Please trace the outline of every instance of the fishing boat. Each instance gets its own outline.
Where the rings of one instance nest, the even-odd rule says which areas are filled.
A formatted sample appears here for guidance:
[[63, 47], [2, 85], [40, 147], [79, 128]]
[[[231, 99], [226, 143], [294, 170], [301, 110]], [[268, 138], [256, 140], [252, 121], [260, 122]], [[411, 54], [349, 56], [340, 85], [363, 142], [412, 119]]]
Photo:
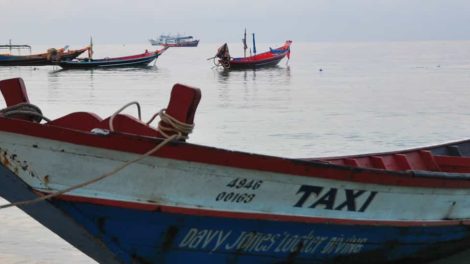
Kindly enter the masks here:
[[287, 40], [281, 47], [274, 49], [270, 49], [269, 51], [258, 54], [256, 54], [255, 34], [253, 32], [253, 42], [252, 51], [250, 48], [250, 56], [246, 56], [247, 45], [246, 42], [246, 29], [245, 31], [244, 38], [242, 39], [244, 46], [244, 57], [231, 57], [228, 47], [227, 43], [223, 44], [218, 50], [216, 55], [212, 58], [216, 66], [222, 66], [225, 70], [232, 69], [236, 70], [239, 69], [254, 69], [266, 67], [272, 67], [277, 65], [286, 55], [289, 60], [290, 58], [290, 46], [292, 42], [291, 40]]
[[144, 53], [129, 56], [106, 58], [101, 59], [83, 58], [79, 58], [72, 60], [65, 61], [61, 61], [57, 64], [64, 69], [82, 69], [105, 68], [128, 67], [144, 67], [146, 66], [158, 58], [168, 47], [163, 48], [163, 49], [150, 52], [147, 49]]
[[[147, 122], [141, 120], [140, 111], [134, 116], [121, 113], [127, 106], [139, 105], [134, 101], [122, 107], [109, 117], [103, 118], [92, 112], [73, 112], [53, 120], [47, 119], [38, 106], [30, 103], [22, 80], [18, 78], [0, 81], [0, 88], [7, 106], [0, 111], [0, 195], [12, 204], [1, 205], [0, 209], [16, 206], [99, 263], [423, 263], [448, 256], [470, 248], [470, 140], [392, 152], [336, 157], [294, 159], [227, 150], [189, 143], [187, 137], [193, 128], [196, 109], [201, 97], [200, 90], [180, 84], [174, 85], [167, 108], [158, 112]], [[151, 124], [158, 113], [161, 118], [157, 126]]]
[[81, 49], [75, 50], [69, 50], [65, 48], [61, 48], [57, 49], [54, 48], [48, 49], [46, 53], [24, 55], [0, 54], [0, 66], [33, 66], [54, 65], [60, 61], [66, 61], [71, 60], [79, 56], [86, 51], [89, 50], [89, 46]]
[[159, 46], [176, 47], [197, 47], [199, 42], [199, 40], [194, 38], [193, 36], [189, 36], [179, 35], [179, 34], [175, 36], [169, 35], [162, 35], [157, 39], [150, 39], [149, 42], [153, 45]]

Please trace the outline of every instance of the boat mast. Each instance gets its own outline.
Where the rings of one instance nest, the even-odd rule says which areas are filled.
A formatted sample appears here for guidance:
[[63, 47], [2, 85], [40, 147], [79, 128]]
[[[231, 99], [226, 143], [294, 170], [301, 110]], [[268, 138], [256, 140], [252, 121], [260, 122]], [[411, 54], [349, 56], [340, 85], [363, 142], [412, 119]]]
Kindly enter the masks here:
[[244, 47], [244, 57], [246, 57], [246, 51], [248, 47], [247, 48], [246, 37], [246, 27], [244, 33], [244, 38], [242, 39]]
[[255, 40], [255, 33], [252, 33], [253, 41], [253, 51], [254, 55], [256, 55], [256, 51]]
[[92, 36], [90, 36], [90, 44], [88, 50], [88, 59], [91, 60], [93, 55], [93, 45]]

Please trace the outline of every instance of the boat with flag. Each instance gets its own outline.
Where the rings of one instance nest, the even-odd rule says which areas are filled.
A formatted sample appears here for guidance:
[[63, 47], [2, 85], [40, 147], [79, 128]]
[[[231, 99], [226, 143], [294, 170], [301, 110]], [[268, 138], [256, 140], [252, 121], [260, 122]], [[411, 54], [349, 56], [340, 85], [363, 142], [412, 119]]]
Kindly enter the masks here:
[[249, 56], [246, 56], [246, 51], [248, 47], [246, 41], [246, 29], [245, 31], [243, 40], [244, 50], [244, 57], [231, 57], [228, 47], [227, 43], [223, 44], [218, 50], [215, 56], [212, 58], [216, 66], [221, 66], [225, 69], [254, 69], [266, 67], [271, 67], [275, 66], [285, 57], [290, 58], [290, 46], [293, 42], [291, 40], [287, 40], [283, 45], [275, 49], [270, 48], [269, 51], [257, 54], [255, 39], [255, 35], [253, 32], [252, 36], [253, 44]]
[[[195, 112], [201, 98], [201, 90], [180, 84], [174, 85], [167, 108], [157, 113], [147, 122], [141, 120], [140, 106], [135, 116], [121, 114], [122, 110], [139, 103], [132, 102], [120, 108], [111, 116], [103, 118], [92, 112], [72, 112], [52, 120], [28, 99], [23, 80], [17, 78], [0, 81], [0, 88], [7, 106], [0, 111], [0, 196], [11, 202], [0, 209], [16, 206], [80, 250], [100, 263], [425, 263], [469, 249], [470, 238], [470, 140], [392, 152], [347, 156], [293, 159], [235, 151], [189, 143], [188, 135], [194, 127]], [[157, 115], [161, 117], [158, 125], [151, 125]]]

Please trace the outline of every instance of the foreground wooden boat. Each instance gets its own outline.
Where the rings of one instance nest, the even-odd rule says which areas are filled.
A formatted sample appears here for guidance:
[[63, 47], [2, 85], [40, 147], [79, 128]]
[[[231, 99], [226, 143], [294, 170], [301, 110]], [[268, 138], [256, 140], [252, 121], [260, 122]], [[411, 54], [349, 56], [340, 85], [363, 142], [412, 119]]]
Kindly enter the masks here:
[[62, 61], [57, 64], [64, 69], [81, 69], [104, 68], [127, 67], [142, 67], [146, 66], [159, 57], [168, 47], [163, 48], [163, 49], [152, 52], [145, 51], [144, 53], [130, 56], [109, 58], [97, 59], [86, 58], [84, 59], [78, 59], [66, 61]]
[[[16, 205], [48, 228], [100, 263], [395, 263], [425, 263], [469, 248], [470, 242], [470, 140], [404, 151], [343, 157], [304, 159], [291, 159], [224, 150], [174, 140], [156, 149], [164, 140], [164, 134], [172, 138], [193, 122], [200, 95], [199, 90], [175, 84], [165, 113], [175, 118], [163, 118], [159, 131], [136, 118], [118, 113], [104, 120], [93, 113], [79, 112], [41, 123], [42, 115], [37, 107], [29, 104], [24, 85], [20, 78], [0, 81], [0, 88], [8, 107], [0, 111], [0, 195], [11, 202], [27, 201]], [[27, 200], [52, 194], [49, 200], [37, 203]]]
[[61, 61], [66, 61], [74, 59], [89, 49], [89, 47], [75, 50], [54, 49], [49, 49], [46, 53], [27, 55], [18, 55], [4, 54], [0, 54], [0, 66], [35, 66], [54, 65]]

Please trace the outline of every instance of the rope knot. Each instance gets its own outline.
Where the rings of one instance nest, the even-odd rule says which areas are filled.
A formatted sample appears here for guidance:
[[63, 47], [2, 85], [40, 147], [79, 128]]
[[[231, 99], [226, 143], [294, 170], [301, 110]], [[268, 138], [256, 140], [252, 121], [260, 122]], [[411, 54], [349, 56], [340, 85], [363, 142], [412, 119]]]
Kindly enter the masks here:
[[165, 108], [157, 112], [161, 120], [158, 125], [158, 130], [166, 139], [173, 135], [177, 133], [177, 139], [184, 140], [188, 139], [188, 134], [190, 134], [194, 128], [194, 124], [190, 124], [182, 122], [173, 117], [167, 113]]

